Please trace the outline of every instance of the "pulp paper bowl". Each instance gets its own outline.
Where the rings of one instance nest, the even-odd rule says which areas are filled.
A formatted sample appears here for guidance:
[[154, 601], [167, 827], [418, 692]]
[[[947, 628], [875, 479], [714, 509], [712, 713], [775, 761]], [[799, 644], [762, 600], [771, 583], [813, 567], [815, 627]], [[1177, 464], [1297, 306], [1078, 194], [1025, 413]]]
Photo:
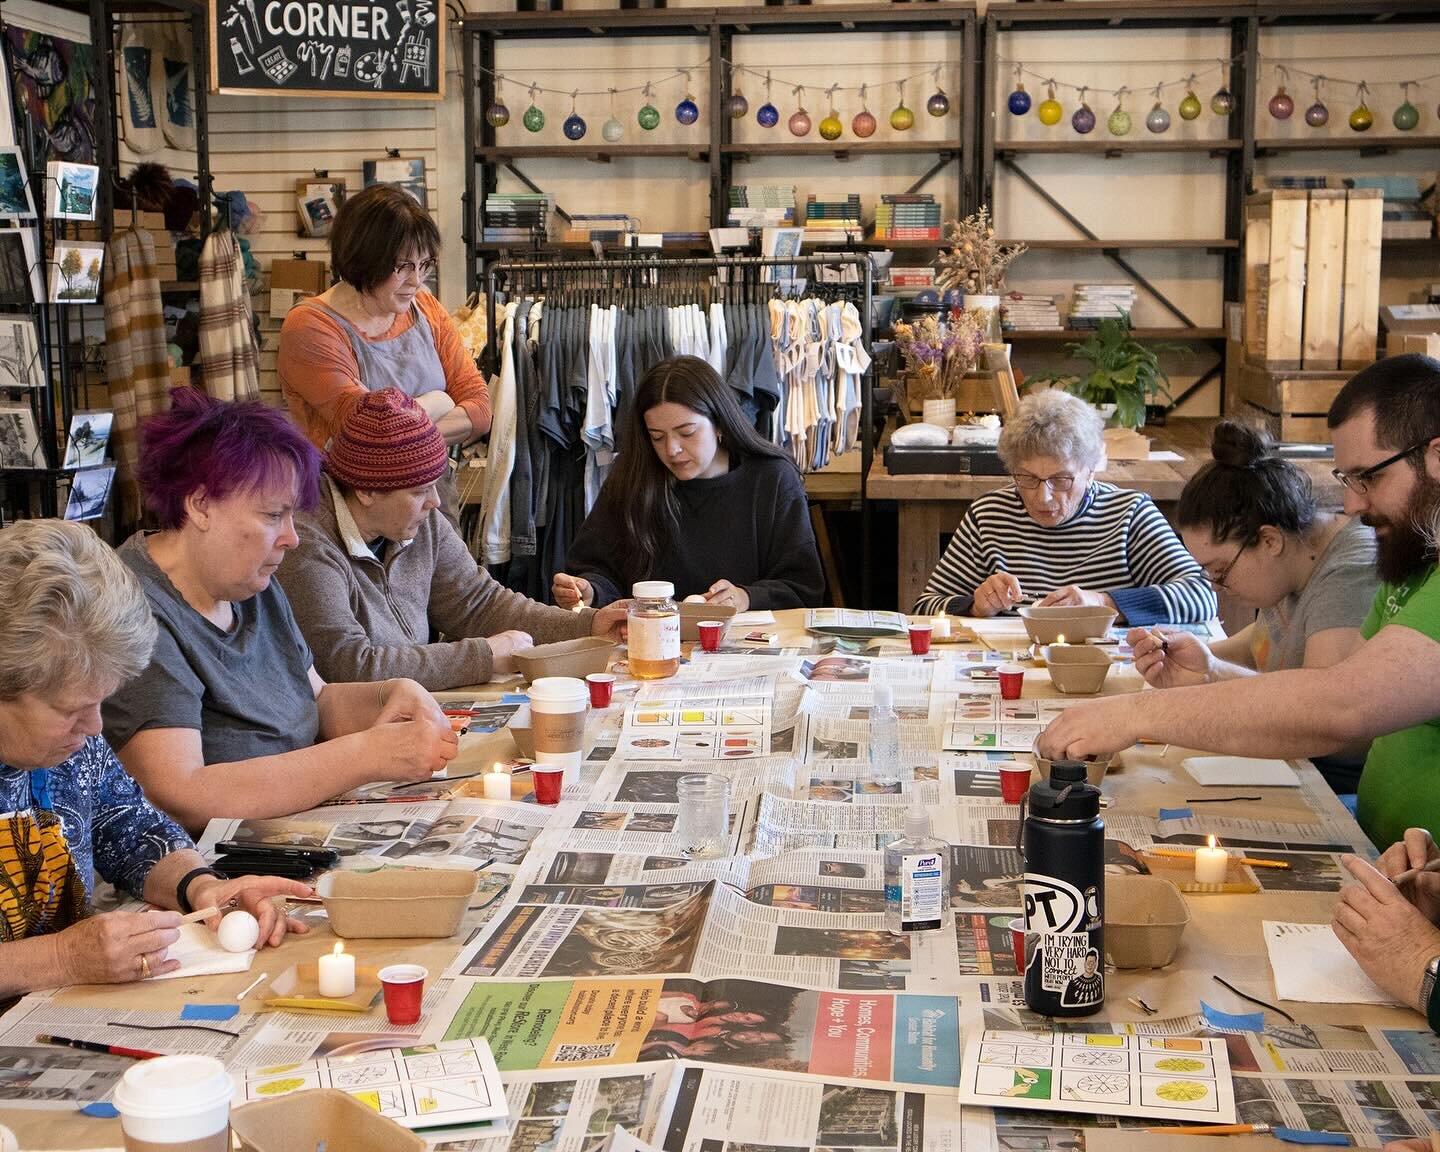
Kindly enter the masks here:
[[1117, 617], [1116, 609], [1097, 606], [1059, 606], [1045, 607], [1031, 606], [1016, 609], [1032, 642], [1043, 645], [1056, 643], [1062, 634], [1068, 642], [1076, 643], [1105, 636]]
[[1106, 874], [1105, 880], [1105, 948], [1108, 961], [1120, 969], [1164, 967], [1173, 961], [1190, 917], [1187, 903], [1178, 888], [1169, 880], [1152, 876]]
[[252, 1102], [232, 1111], [229, 1122], [243, 1152], [292, 1152], [296, 1149], [314, 1149], [323, 1143], [334, 1149], [364, 1149], [368, 1152], [424, 1152], [426, 1141], [346, 1092], [336, 1089], [313, 1089], [278, 1098]]
[[338, 871], [325, 874], [315, 888], [322, 899], [334, 934], [345, 939], [416, 938], [441, 938], [455, 935], [478, 882], [475, 872], [447, 869], [405, 871], [388, 869], [370, 873]]
[[[1112, 754], [1105, 755], [1085, 758], [1087, 772], [1086, 777], [1088, 783], [1099, 788], [1114, 759]], [[1040, 776], [1048, 779], [1052, 762], [1050, 758], [1035, 756]]]
[[705, 603], [681, 603], [679, 607], [681, 620], [681, 642], [696, 642], [700, 640], [698, 626], [700, 622], [714, 620], [726, 622], [737, 613], [735, 605], [721, 605]]
[[1105, 650], [1091, 645], [1069, 643], [1062, 645], [1046, 645], [1044, 653], [1052, 682], [1059, 691], [1068, 694], [1092, 694], [1101, 690], [1112, 663], [1109, 655]]
[[583, 637], [576, 639], [538, 646], [515, 654], [513, 658], [518, 670], [528, 682], [545, 677], [566, 677], [580, 679], [591, 673], [606, 671], [615, 649], [614, 641], [601, 637]]

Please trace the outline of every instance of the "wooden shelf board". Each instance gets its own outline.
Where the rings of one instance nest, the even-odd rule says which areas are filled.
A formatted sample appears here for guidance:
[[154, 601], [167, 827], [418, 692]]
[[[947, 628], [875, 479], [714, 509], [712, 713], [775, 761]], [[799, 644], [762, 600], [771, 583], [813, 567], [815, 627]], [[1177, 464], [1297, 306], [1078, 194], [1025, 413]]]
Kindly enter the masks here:
[[[1130, 335], [1139, 340], [1223, 340], [1226, 334], [1224, 328], [1176, 327], [1134, 328]], [[1089, 336], [1092, 330], [1066, 330], [1057, 331], [1005, 331], [1002, 338], [1008, 342], [1081, 342]]]
[[496, 145], [476, 149], [475, 157], [478, 162], [501, 162], [512, 159], [541, 158], [557, 158], [602, 161], [612, 159], [656, 157], [672, 157], [704, 162], [708, 160], [709, 145], [604, 145], [598, 146], [581, 141], [567, 145]]
[[1440, 150], [1440, 136], [1382, 135], [1355, 134], [1345, 137], [1293, 138], [1256, 140], [1257, 155], [1262, 157], [1268, 153], [1274, 154], [1305, 151], [1371, 151], [1380, 152], [1410, 150]]
[[1136, 137], [1104, 137], [1096, 139], [1024, 140], [996, 141], [994, 147], [996, 154], [1108, 154], [1113, 155], [1133, 153], [1214, 153], [1238, 151], [1242, 146], [1241, 140], [1230, 138], [1207, 140], [1177, 138], [1173, 139]]
[[833, 142], [803, 142], [774, 144], [767, 142], [722, 145], [722, 153], [731, 156], [757, 155], [766, 156], [820, 156], [832, 154], [838, 159], [850, 156], [877, 155], [921, 155], [934, 153], [961, 154], [963, 150], [962, 142], [957, 140], [901, 142], [897, 141], [871, 141], [849, 142], [843, 139]]

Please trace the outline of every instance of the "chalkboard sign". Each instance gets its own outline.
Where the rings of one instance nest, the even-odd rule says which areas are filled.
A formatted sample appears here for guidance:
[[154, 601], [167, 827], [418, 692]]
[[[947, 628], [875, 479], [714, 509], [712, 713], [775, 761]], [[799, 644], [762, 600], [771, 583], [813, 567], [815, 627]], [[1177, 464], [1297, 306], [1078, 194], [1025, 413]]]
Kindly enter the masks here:
[[211, 91], [269, 95], [310, 96], [354, 95], [387, 98], [443, 99], [445, 10], [443, 0], [211, 0]]

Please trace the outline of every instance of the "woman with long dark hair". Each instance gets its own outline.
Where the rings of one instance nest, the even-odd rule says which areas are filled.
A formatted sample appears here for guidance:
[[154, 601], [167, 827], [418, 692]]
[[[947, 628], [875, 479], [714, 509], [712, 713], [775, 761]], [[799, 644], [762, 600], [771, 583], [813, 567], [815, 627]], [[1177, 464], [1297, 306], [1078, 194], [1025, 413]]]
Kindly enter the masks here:
[[734, 396], [708, 362], [682, 355], [658, 362], [641, 380], [626, 422], [620, 451], [593, 508], [569, 549], [565, 572], [555, 574], [551, 589], [557, 604], [602, 606], [627, 594], [634, 581], [659, 579], [673, 582], [678, 596], [702, 595], [711, 603], [733, 605], [739, 610], [816, 606], [822, 599], [824, 584], [800, 472], [781, 450], [762, 439], [746, 419]]

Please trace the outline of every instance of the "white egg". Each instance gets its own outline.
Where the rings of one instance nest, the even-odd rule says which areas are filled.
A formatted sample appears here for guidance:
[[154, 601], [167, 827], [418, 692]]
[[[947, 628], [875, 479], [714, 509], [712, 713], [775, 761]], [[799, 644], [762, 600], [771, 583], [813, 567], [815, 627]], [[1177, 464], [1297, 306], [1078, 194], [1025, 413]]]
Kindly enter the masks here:
[[684, 598], [684, 603], [705, 603], [706, 601], [705, 596], [698, 594], [693, 594]]
[[251, 950], [255, 947], [259, 934], [259, 924], [255, 917], [242, 909], [225, 914], [217, 931], [218, 942], [223, 949], [232, 953], [239, 953]]

